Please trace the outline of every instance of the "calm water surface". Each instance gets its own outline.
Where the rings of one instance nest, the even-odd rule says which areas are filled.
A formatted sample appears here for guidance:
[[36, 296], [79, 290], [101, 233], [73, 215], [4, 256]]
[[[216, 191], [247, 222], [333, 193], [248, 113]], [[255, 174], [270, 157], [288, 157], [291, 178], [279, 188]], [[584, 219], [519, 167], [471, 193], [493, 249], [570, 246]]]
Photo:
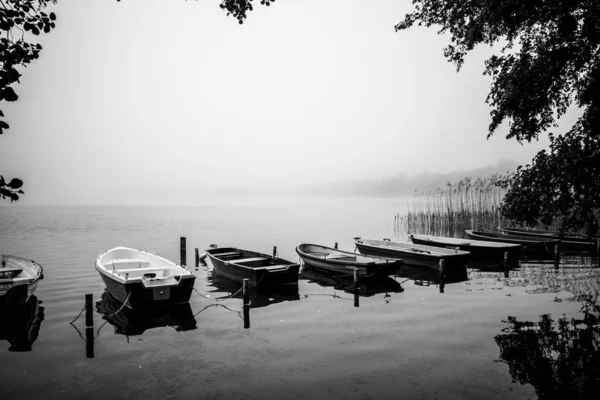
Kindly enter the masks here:
[[174, 261], [179, 261], [179, 237], [187, 237], [187, 264], [193, 267], [193, 248], [206, 249], [210, 244], [231, 245], [270, 253], [276, 245], [282, 258], [299, 259], [294, 250], [300, 242], [315, 242], [353, 251], [352, 237], [393, 238], [393, 215], [403, 209], [401, 202], [391, 200], [359, 199], [263, 204], [190, 207], [0, 207], [0, 252], [35, 260], [44, 267], [45, 277], [36, 290], [35, 304], [19, 322], [4, 319], [0, 347], [0, 391], [2, 399], [139, 398], [183, 399], [377, 398], [502, 399], [548, 398], [555, 393], [577, 394], [586, 399], [598, 385], [598, 367], [588, 367], [598, 359], [599, 330], [589, 321], [559, 332], [559, 318], [583, 320], [581, 294], [598, 293], [599, 277], [593, 258], [566, 259], [559, 271], [547, 264], [525, 264], [505, 278], [502, 273], [468, 269], [466, 280], [446, 285], [442, 294], [438, 285], [428, 281], [429, 275], [391, 277], [386, 281], [360, 287], [359, 307], [355, 307], [350, 282], [304, 270], [297, 290], [252, 294], [251, 327], [244, 330], [239, 296], [217, 302], [211, 299], [231, 295], [239, 286], [211, 278], [210, 266], [194, 269], [197, 278], [190, 305], [175, 312], [145, 316], [125, 310], [107, 322], [99, 313], [94, 316], [94, 358], [86, 358], [85, 319], [81, 314], [85, 293], [93, 293], [94, 302], [100, 301], [105, 287], [93, 265], [100, 252], [119, 245], [151, 250]]

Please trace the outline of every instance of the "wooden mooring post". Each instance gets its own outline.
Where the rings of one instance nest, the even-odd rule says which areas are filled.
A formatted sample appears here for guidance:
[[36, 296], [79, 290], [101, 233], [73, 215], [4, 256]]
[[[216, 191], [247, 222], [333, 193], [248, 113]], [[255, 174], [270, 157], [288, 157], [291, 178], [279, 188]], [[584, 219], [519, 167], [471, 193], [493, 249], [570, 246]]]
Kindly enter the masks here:
[[195, 267], [198, 268], [200, 263], [199, 249], [197, 248], [195, 248]]
[[504, 252], [504, 259], [503, 264], [504, 274], [504, 278], [509, 278], [509, 267], [510, 269], [509, 260], [509, 252]]
[[277, 246], [273, 246], [273, 258], [276, 258], [277, 256]]
[[244, 324], [244, 328], [246, 329], [250, 328], [250, 315], [249, 311], [250, 307], [249, 294], [249, 279], [245, 278], [247, 279], [243, 279], [243, 310]]
[[354, 278], [354, 307], [359, 307], [359, 271], [358, 267], [354, 267], [354, 272], [353, 270]]
[[560, 259], [560, 247], [559, 249], [560, 242], [554, 246], [554, 266], [556, 271], [560, 270], [559, 269]]
[[597, 264], [598, 268], [600, 268], [600, 238], [596, 240], [596, 246]]
[[86, 358], [94, 358], [94, 334], [93, 303], [93, 294], [85, 294], [85, 313], [86, 335]]
[[445, 274], [445, 261], [444, 259], [440, 259], [439, 264], [439, 292], [444, 294], [445, 284], [444, 278]]
[[180, 237], [180, 265], [182, 266], [186, 266], [187, 262], [185, 261], [187, 260], [186, 253], [186, 238], [184, 237]]
[[334, 244], [334, 248], [337, 249], [338, 249], [338, 242], [335, 242]]

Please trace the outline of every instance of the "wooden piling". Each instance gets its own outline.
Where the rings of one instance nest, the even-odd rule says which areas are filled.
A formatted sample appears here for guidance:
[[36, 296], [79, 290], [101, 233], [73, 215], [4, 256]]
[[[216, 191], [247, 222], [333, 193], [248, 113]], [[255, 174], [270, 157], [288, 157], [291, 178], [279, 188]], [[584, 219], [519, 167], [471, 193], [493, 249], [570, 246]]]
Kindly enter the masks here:
[[243, 279], [243, 308], [244, 324], [244, 328], [246, 329], [250, 328], [250, 320], [249, 311], [250, 307], [249, 294], [249, 279], [245, 278], [247, 279]]
[[554, 258], [555, 256], [554, 262], [554, 266], [557, 271], [559, 269], [560, 257], [560, 253], [559, 246], [560, 242], [554, 246]]
[[444, 293], [445, 284], [444, 280], [445, 272], [445, 261], [444, 259], [440, 259], [439, 264], [439, 291], [440, 293]]
[[359, 271], [358, 267], [354, 267], [353, 274], [354, 272], [354, 307], [359, 307]]
[[199, 249], [197, 248], [195, 248], [195, 267], [198, 268], [200, 263]]
[[596, 249], [597, 261], [597, 265], [600, 269], [600, 238], [596, 240]]
[[93, 294], [85, 294], [85, 305], [86, 343], [86, 358], [94, 358], [94, 339], [93, 302]]
[[277, 257], [277, 246], [273, 246], [273, 256], [274, 258]]
[[334, 248], [337, 249], [338, 249], [338, 242], [335, 242], [334, 244]]
[[509, 252], [504, 252], [504, 260], [503, 264], [504, 270], [504, 277], [507, 278], [509, 277]]
[[186, 253], [186, 239], [185, 237], [181, 237], [180, 240], [180, 265], [182, 266], [186, 266], [187, 262], [185, 261], [187, 260]]

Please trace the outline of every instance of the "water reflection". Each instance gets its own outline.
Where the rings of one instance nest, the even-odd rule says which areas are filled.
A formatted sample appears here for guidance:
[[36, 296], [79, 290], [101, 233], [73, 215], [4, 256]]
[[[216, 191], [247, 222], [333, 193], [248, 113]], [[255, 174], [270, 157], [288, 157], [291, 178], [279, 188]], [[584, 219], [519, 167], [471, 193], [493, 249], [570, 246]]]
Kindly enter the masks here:
[[448, 284], [462, 282], [468, 280], [467, 268], [446, 268], [441, 275], [439, 269], [417, 267], [409, 265], [403, 265], [396, 272], [395, 276], [413, 280], [416, 284], [424, 286], [444, 284]]
[[[250, 308], [258, 308], [267, 306], [285, 301], [293, 301], [300, 300], [297, 283], [294, 285], [290, 285], [262, 288], [258, 289], [254, 287], [250, 287], [248, 292], [250, 303]], [[239, 299], [243, 299], [242, 284], [238, 283], [211, 273], [207, 279], [215, 289], [208, 293], [227, 293], [215, 298], [214, 299], [234, 298]]]
[[32, 350], [32, 345], [38, 337], [41, 323], [44, 319], [44, 307], [41, 306], [42, 302], [33, 294], [25, 304], [17, 305], [0, 305], [0, 340], [7, 340], [10, 344], [8, 351], [23, 352]]
[[500, 361], [506, 363], [514, 380], [524, 384], [531, 384], [535, 389], [539, 399], [569, 398], [588, 399], [597, 399], [600, 393], [600, 308], [597, 291], [595, 295], [581, 294], [574, 299], [581, 302], [582, 319], [570, 319], [562, 317], [556, 321], [548, 314], [541, 315], [539, 321], [519, 321], [514, 317], [508, 317], [504, 334], [496, 335], [495, 340], [500, 349]]
[[178, 304], [170, 306], [158, 307], [154, 309], [144, 310], [133, 310], [126, 307], [119, 310], [123, 304], [106, 291], [101, 295], [101, 300], [96, 303], [96, 308], [99, 313], [103, 314], [103, 319], [115, 327], [115, 333], [129, 336], [142, 335], [146, 330], [161, 327], [172, 327], [178, 332], [196, 329], [197, 326], [195, 318], [189, 303]]
[[315, 283], [323, 287], [332, 287], [336, 290], [340, 290], [352, 294], [357, 294], [363, 297], [369, 297], [381, 293], [402, 293], [404, 289], [399, 282], [389, 276], [381, 277], [377, 279], [359, 280], [357, 290], [355, 291], [354, 281], [352, 276], [344, 275], [332, 275], [304, 265], [299, 274], [299, 280], [306, 280], [311, 283]]

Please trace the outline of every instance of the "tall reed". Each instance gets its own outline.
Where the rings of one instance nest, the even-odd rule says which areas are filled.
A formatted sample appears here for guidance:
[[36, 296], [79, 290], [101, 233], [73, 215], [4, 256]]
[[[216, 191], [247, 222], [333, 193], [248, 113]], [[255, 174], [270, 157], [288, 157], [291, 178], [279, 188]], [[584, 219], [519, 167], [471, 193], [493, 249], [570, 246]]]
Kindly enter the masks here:
[[501, 217], [500, 210], [501, 203], [506, 191], [494, 184], [503, 176], [495, 174], [490, 177], [473, 180], [469, 176], [454, 184], [448, 183], [446, 189], [438, 189], [433, 192], [416, 194], [408, 206], [406, 214], [395, 214], [394, 227], [395, 237], [402, 237], [411, 234], [423, 234], [456, 237], [464, 237], [465, 229], [482, 230], [495, 230], [499, 225], [504, 225], [507, 221]]

